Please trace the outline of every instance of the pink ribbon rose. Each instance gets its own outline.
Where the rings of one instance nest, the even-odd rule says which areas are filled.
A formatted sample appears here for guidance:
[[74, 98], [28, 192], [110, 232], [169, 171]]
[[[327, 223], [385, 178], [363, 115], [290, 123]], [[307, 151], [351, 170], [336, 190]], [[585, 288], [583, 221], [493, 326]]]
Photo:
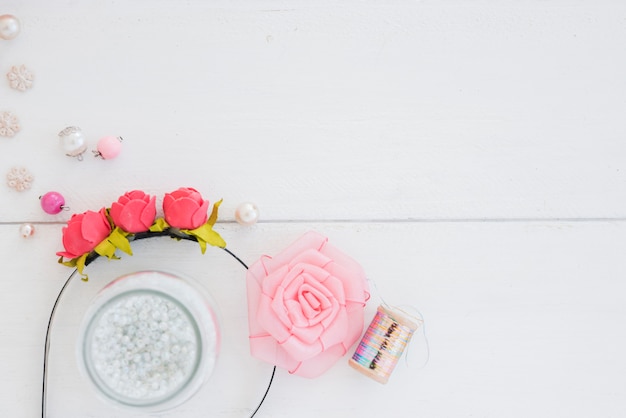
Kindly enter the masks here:
[[340, 359], [357, 340], [363, 331], [364, 320], [363, 315], [364, 307], [369, 296], [367, 283], [363, 269], [357, 262], [328, 243], [327, 238], [315, 232], [308, 232], [289, 247], [273, 258], [264, 256], [250, 267], [247, 274], [248, 309], [251, 352], [253, 356], [286, 369], [291, 373], [311, 378], [321, 375]]
[[118, 201], [112, 204], [109, 212], [114, 224], [123, 230], [130, 233], [136, 233], [148, 231], [154, 221], [156, 216], [156, 197], [148, 195], [142, 191], [134, 190], [126, 193], [118, 199]]
[[181, 229], [195, 229], [207, 222], [209, 201], [203, 199], [200, 193], [193, 188], [183, 187], [171, 193], [165, 194], [163, 202], [163, 208], [165, 220], [170, 226]]
[[88, 211], [81, 214], [74, 214], [67, 223], [67, 226], [62, 229], [64, 252], [58, 252], [57, 255], [72, 259], [78, 257], [91, 251], [100, 243], [108, 237], [112, 229], [106, 215], [106, 211], [103, 207], [99, 212]]

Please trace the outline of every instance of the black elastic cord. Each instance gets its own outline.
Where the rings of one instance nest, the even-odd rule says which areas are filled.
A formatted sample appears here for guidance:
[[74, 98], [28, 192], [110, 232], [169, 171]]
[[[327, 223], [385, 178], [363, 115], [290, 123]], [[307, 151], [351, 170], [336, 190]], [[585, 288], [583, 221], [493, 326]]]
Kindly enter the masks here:
[[[73, 277], [77, 274], [76, 268], [70, 275], [62, 287], [56, 298], [51, 311], [46, 331], [44, 350], [42, 390], [42, 418], [46, 418], [47, 396], [47, 369], [50, 341], [50, 332], [55, 313], [61, 298]], [[178, 239], [184, 239], [196, 241], [194, 237], [186, 235], [181, 235], [170, 233], [166, 231], [156, 233], [150, 232], [137, 234], [131, 239], [134, 240], [160, 236], [169, 236]], [[269, 382], [262, 398], [256, 408], [250, 416], [250, 418], [254, 417], [261, 407], [267, 396], [271, 387], [276, 371], [276, 366], [274, 366], [272, 372]], [[248, 266], [237, 256], [227, 248], [222, 249], [230, 255], [241, 264], [244, 268], [248, 269]], [[97, 253], [93, 252], [86, 258], [85, 267], [92, 262], [99, 257]]]

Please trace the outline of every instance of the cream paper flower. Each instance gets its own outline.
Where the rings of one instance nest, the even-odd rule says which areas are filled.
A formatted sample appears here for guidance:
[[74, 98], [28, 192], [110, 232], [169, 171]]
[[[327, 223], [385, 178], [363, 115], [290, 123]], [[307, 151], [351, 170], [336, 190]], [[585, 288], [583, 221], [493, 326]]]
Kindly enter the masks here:
[[19, 121], [17, 117], [11, 112], [6, 111], [0, 113], [0, 136], [7, 137], [11, 137], [15, 135], [20, 129]]
[[32, 72], [27, 68], [23, 65], [19, 66], [13, 66], [7, 75], [11, 88], [22, 91], [24, 91], [32, 87], [34, 76]]

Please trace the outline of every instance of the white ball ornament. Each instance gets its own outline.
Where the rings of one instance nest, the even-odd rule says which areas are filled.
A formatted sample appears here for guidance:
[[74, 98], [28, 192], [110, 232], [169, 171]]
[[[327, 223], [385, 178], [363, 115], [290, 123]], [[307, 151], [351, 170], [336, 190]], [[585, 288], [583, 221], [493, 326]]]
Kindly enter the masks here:
[[249, 202], [245, 202], [238, 206], [235, 212], [235, 218], [237, 222], [241, 225], [247, 226], [254, 225], [258, 221], [259, 217], [259, 210], [257, 206], [253, 203]]
[[35, 234], [35, 229], [33, 225], [29, 223], [25, 223], [21, 225], [20, 226], [19, 231], [21, 236], [25, 238], [28, 238]]
[[59, 133], [59, 137], [63, 148], [67, 156], [75, 157], [79, 160], [82, 160], [82, 155], [87, 149], [86, 139], [81, 129], [77, 127], [72, 126], [64, 129]]
[[17, 37], [20, 32], [20, 23], [18, 19], [14, 16], [9, 14], [5, 14], [0, 16], [0, 38], [6, 40], [11, 40]]

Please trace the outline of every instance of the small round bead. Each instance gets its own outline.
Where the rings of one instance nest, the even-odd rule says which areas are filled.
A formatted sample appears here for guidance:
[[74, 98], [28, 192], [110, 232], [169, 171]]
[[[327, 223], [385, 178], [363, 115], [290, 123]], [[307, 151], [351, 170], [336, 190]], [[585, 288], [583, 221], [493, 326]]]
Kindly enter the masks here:
[[27, 238], [35, 234], [35, 229], [33, 225], [29, 223], [25, 223], [21, 225], [20, 226], [19, 231], [22, 237]]
[[14, 16], [9, 14], [5, 14], [0, 16], [0, 38], [6, 40], [11, 40], [17, 37], [20, 31], [20, 23], [18, 19]]
[[237, 222], [241, 225], [247, 226], [255, 224], [259, 218], [259, 210], [257, 206], [253, 203], [249, 202], [245, 202], [238, 206], [235, 212], [235, 218]]
[[51, 191], [43, 195], [40, 199], [41, 206], [44, 211], [49, 214], [56, 214], [60, 213], [63, 209], [65, 204], [65, 199], [61, 194], [57, 192]]
[[82, 154], [86, 151], [87, 147], [86, 143], [86, 139], [83, 133], [80, 128], [71, 126], [73, 127], [68, 127], [62, 130], [58, 135], [61, 141], [61, 144], [67, 156], [76, 157], [80, 160], [82, 160]]
[[94, 151], [95, 156], [98, 156], [104, 159], [112, 159], [118, 156], [121, 150], [122, 145], [120, 137], [110, 136], [105, 136], [100, 139], [97, 144], [97, 151]]

